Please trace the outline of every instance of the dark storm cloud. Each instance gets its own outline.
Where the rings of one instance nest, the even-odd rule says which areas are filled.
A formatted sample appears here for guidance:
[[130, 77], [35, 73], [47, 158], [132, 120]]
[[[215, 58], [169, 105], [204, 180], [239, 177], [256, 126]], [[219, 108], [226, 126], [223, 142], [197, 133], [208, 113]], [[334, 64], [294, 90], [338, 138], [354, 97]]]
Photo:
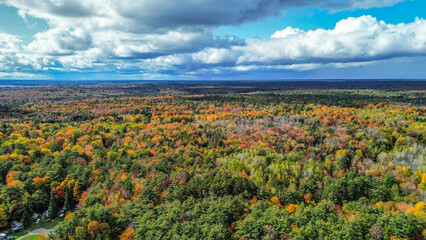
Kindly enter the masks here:
[[[345, 1], [339, 0], [231, 0], [178, 0], [99, 0], [0, 0], [2, 2], [15, 7], [35, 16], [47, 19], [66, 17], [81, 18], [102, 17], [109, 18], [128, 31], [150, 31], [154, 32], [163, 29], [190, 28], [195, 31], [199, 31], [201, 26], [210, 26], [231, 25], [240, 24], [261, 19], [267, 17], [280, 15], [282, 11], [289, 8], [313, 6], [334, 10], [360, 8], [389, 6], [404, 0], [349, 0]], [[109, 23], [107, 27], [112, 27]]]

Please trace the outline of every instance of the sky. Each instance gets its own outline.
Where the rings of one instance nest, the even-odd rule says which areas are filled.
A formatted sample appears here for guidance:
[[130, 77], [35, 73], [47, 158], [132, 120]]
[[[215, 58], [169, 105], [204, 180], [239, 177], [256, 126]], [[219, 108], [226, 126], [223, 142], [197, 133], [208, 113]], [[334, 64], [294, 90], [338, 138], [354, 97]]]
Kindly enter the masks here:
[[0, 0], [0, 79], [85, 80], [225, 80], [314, 79], [426, 79], [426, 0], [194, 0]]

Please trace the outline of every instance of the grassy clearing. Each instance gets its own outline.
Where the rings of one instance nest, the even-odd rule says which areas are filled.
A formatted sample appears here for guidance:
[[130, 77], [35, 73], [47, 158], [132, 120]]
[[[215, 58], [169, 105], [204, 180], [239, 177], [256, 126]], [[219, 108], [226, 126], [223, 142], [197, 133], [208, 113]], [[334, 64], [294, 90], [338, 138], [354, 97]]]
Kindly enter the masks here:
[[36, 235], [31, 235], [24, 238], [23, 240], [39, 240], [41, 236], [38, 234]]

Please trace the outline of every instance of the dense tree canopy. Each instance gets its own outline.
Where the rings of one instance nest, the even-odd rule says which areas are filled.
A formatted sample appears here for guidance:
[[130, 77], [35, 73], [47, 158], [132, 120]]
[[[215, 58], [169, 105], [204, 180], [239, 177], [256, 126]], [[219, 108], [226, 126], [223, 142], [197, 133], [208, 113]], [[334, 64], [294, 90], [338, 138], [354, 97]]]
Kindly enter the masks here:
[[[11, 221], [26, 221], [34, 213], [48, 212], [48, 217], [57, 218], [60, 212], [66, 212], [65, 220], [56, 228], [53, 238], [62, 239], [406, 239], [421, 239], [426, 237], [426, 163], [426, 107], [418, 104], [417, 99], [425, 99], [425, 91], [329, 90], [301, 90], [267, 93], [202, 94], [192, 95], [169, 89], [156, 93], [136, 92], [127, 96], [115, 96], [116, 90], [101, 87], [87, 90], [76, 87], [50, 88], [0, 91], [0, 98], [7, 100], [9, 112], [0, 113], [0, 228], [7, 228]], [[81, 95], [82, 90], [92, 93], [86, 96]]]

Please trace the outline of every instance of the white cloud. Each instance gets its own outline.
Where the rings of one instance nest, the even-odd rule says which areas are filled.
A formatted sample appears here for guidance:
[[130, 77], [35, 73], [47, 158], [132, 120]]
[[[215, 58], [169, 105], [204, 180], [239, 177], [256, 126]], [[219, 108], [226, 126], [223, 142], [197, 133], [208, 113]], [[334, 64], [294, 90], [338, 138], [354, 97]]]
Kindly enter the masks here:
[[16, 52], [19, 48], [20, 42], [21, 44], [21, 40], [18, 36], [0, 32], [0, 52], [2, 55], [5, 54], [13, 52]]
[[34, 36], [35, 40], [29, 44], [26, 48], [29, 52], [36, 53], [40, 53], [44, 55], [63, 55], [72, 54], [77, 51], [81, 51], [88, 50], [91, 46], [92, 42], [91, 37], [89, 33], [84, 31], [80, 28], [74, 29], [68, 29], [54, 28], [44, 32], [38, 33]]
[[12, 71], [14, 70], [14, 66], [13, 64], [16, 60], [16, 55], [19, 53], [20, 49], [21, 39], [17, 36], [4, 33], [0, 33], [0, 69], [2, 69], [2, 71]]
[[102, 31], [93, 35], [93, 43], [95, 47], [101, 50], [106, 57], [129, 58], [150, 58], [161, 55], [172, 54], [178, 52], [191, 52], [203, 49], [207, 45], [211, 45], [213, 41], [211, 34], [203, 32], [187, 32], [171, 31], [161, 34], [139, 34], [114, 31]]
[[43, 77], [43, 75], [30, 73], [16, 72], [0, 72], [0, 78], [20, 79], [42, 79]]
[[233, 0], [182, 0], [178, 1], [150, 0], [0, 0], [0, 4], [6, 4], [17, 8], [21, 17], [30, 16], [46, 20], [51, 28], [44, 32], [37, 33], [31, 43], [24, 45], [17, 36], [0, 34], [0, 67], [5, 71], [43, 71], [100, 72], [104, 71], [119, 72], [145, 72], [139, 76], [157, 75], [164, 71], [175, 71], [181, 74], [192, 73], [206, 69], [214, 72], [216, 68], [228, 68], [240, 72], [269, 67], [276, 69], [303, 70], [315, 68], [324, 64], [335, 64], [340, 67], [358, 63], [398, 57], [425, 55], [426, 21], [418, 18], [414, 23], [394, 25], [387, 24], [369, 16], [345, 19], [337, 23], [335, 28], [331, 30], [320, 29], [309, 31], [289, 27], [275, 33], [268, 40], [254, 39], [242, 40], [231, 36], [215, 39], [211, 31], [219, 26], [240, 24], [279, 15], [287, 8], [314, 6], [335, 11], [346, 9], [367, 8], [391, 6], [404, 0]]
[[192, 54], [190, 59], [194, 62], [209, 65], [215, 64], [220, 65], [284, 65], [318, 63], [339, 63], [362, 62], [393, 58], [394, 57], [419, 56], [426, 55], [426, 21], [418, 18], [414, 23], [391, 25], [370, 16], [363, 16], [358, 18], [348, 18], [337, 23], [335, 28], [330, 30], [320, 29], [312, 31], [304, 31], [289, 27], [272, 35], [270, 39], [263, 40], [259, 39], [247, 40], [247, 46], [235, 46], [228, 49], [219, 49], [211, 48]]

